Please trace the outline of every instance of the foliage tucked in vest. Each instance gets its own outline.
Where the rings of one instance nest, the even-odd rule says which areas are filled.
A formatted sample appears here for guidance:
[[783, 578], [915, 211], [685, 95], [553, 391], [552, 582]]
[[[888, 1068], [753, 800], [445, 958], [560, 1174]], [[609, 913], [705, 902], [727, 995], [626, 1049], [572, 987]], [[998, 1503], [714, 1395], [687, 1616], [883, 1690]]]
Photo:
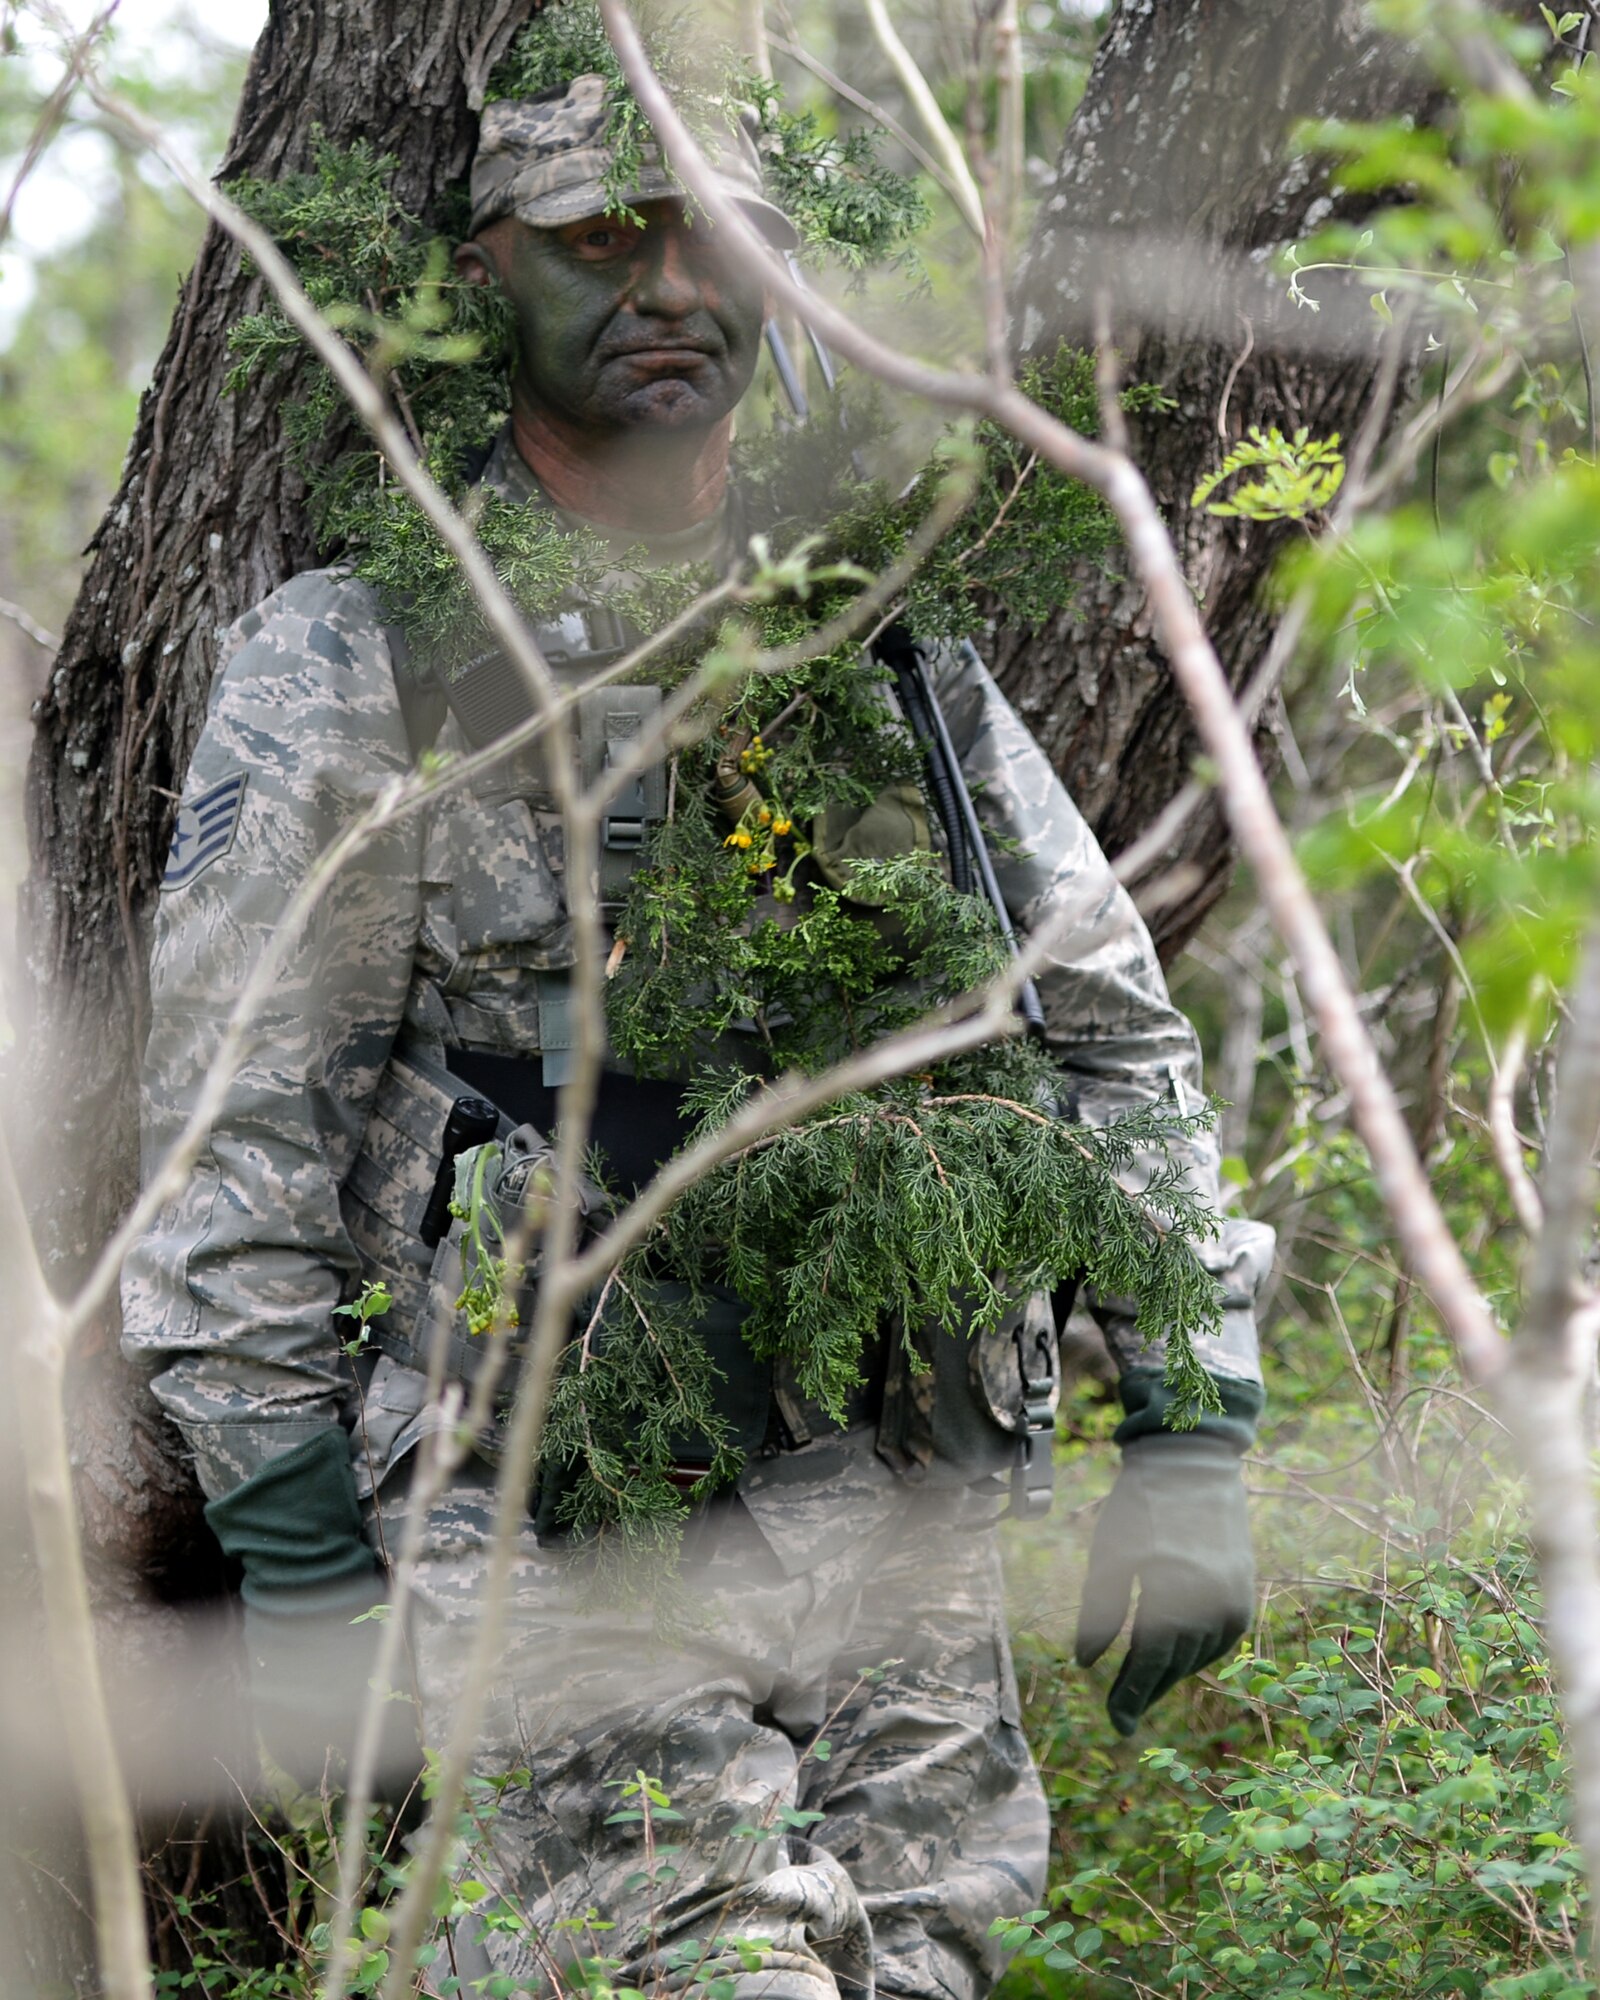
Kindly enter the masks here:
[[[644, 1074], [695, 1074], [691, 1101], [703, 1127], [727, 1118], [766, 1072], [816, 1070], [981, 983], [1005, 958], [988, 906], [952, 890], [931, 853], [919, 781], [924, 754], [886, 704], [881, 677], [852, 638], [780, 676], [751, 671], [759, 649], [802, 642], [896, 559], [955, 479], [969, 488], [965, 511], [909, 582], [898, 614], [915, 636], [947, 638], [973, 632], [996, 600], [1024, 621], [1060, 607], [1074, 561], [1113, 547], [1113, 522], [1097, 495], [1037, 465], [991, 426], [950, 434], [910, 490], [898, 497], [856, 469], [881, 421], [865, 398], [798, 432], [770, 413], [740, 444], [738, 475], [751, 533], [765, 538], [765, 584], [730, 614], [690, 632], [641, 676], [667, 685], [710, 663], [720, 690], [700, 741], [676, 754], [671, 814], [650, 840], [616, 928], [626, 947], [608, 993], [611, 1048]], [[1140, 1297], [1142, 1324], [1169, 1333], [1169, 1376], [1190, 1416], [1215, 1398], [1187, 1335], [1215, 1322], [1215, 1290], [1189, 1245], [1209, 1225], [1170, 1173], [1134, 1204], [1113, 1177], [1134, 1155], [1203, 1123], [1157, 1106], [1099, 1132], [1057, 1116], [1059, 1077], [1046, 1053], [1019, 1038], [847, 1099], [749, 1149], [691, 1190], [615, 1277], [598, 1352], [559, 1383], [542, 1450], [565, 1469], [563, 1511], [575, 1525], [648, 1528], [682, 1512], [667, 1473], [685, 1431], [709, 1438], [723, 1473], [735, 1465], [696, 1328], [713, 1291], [734, 1289], [750, 1307], [742, 1334], [757, 1355], [785, 1357], [805, 1390], [837, 1409], [858, 1377], [862, 1347], [888, 1323], [991, 1327], [1022, 1293], [1081, 1271], [1106, 1292]], [[385, 376], [429, 471], [465, 509], [507, 588], [532, 619], [596, 592], [614, 559], [540, 509], [515, 506], [471, 482], [506, 414], [507, 317], [494, 296], [450, 277], [446, 241], [394, 204], [387, 161], [359, 149], [321, 152], [312, 173], [232, 190], [292, 256], [313, 297]], [[374, 585], [417, 660], [444, 674], [483, 643], [480, 617], [451, 559], [364, 440], [327, 459], [339, 392], [316, 371], [283, 415], [326, 549]], [[920, 217], [920, 203], [875, 165], [866, 139], [841, 144], [782, 112], [769, 90], [757, 102], [785, 163], [773, 180], [808, 246], [852, 259], [891, 252]], [[529, 26], [494, 88], [511, 95], [569, 63], [600, 67], [577, 6], [561, 6]], [[1081, 429], [1095, 428], [1092, 362], [1066, 349], [1027, 373], [1026, 390]], [[263, 378], [299, 350], [294, 330], [271, 308], [235, 329], [236, 383]], [[713, 580], [693, 572], [655, 574], [614, 606], [648, 633]], [[755, 1023], [748, 1059], [729, 1069], [703, 1057], [735, 1023]], [[713, 800], [717, 789], [740, 800], [736, 819]]]

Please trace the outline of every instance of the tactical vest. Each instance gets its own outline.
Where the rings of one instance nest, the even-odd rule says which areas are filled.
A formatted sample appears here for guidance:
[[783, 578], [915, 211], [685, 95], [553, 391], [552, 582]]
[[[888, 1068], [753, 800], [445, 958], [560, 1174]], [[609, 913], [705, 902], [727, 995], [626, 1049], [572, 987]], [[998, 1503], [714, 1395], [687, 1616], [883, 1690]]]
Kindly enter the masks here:
[[[414, 1021], [381, 1077], [364, 1138], [340, 1198], [364, 1277], [387, 1285], [393, 1306], [371, 1325], [376, 1346], [396, 1364], [423, 1373], [441, 1362], [446, 1376], [471, 1386], [490, 1351], [461, 1310], [463, 1225], [447, 1212], [455, 1174], [470, 1169], [481, 1144], [501, 1145], [505, 1172], [526, 1187], [531, 1164], [551, 1155], [547, 1137], [466, 1088]], [[981, 1478], [1011, 1471], [1014, 1510], [1041, 1514], [1049, 1504], [1049, 1447], [1059, 1387], [1055, 1324], [1049, 1301], [1037, 1296], [994, 1333], [976, 1339], [918, 1331], [919, 1369], [896, 1328], [884, 1330], [882, 1379], [876, 1386], [880, 1454], [907, 1476]], [[558, 838], [545, 754], [537, 743], [513, 755], [471, 798], [441, 808], [474, 828], [472, 864], [452, 882], [458, 936], [518, 938], [547, 923], [561, 898], [547, 867], [548, 841]], [[662, 689], [648, 685], [588, 686], [634, 643], [620, 619], [602, 606], [567, 611], [532, 634], [562, 689], [579, 691], [574, 713], [580, 783], [594, 787], [661, 710]], [[416, 755], [432, 746], [449, 711], [472, 749], [487, 748], [529, 718], [532, 700], [520, 673], [497, 649], [483, 652], [443, 686], [421, 681], [407, 669], [402, 635], [389, 631], [397, 683]], [[805, 1443], [807, 1426], [767, 1362], [757, 1360], [740, 1337], [741, 1312], [732, 1300], [703, 1329], [723, 1379], [718, 1401], [735, 1443], [748, 1455], [779, 1439]], [[602, 821], [599, 890], [603, 914], [617, 911], [649, 835], [666, 811], [664, 768], [656, 766], [620, 785]], [[537, 987], [537, 1045], [520, 1051], [550, 1087], [565, 1082], [572, 1040], [565, 936], [551, 933], [545, 962], [509, 973]], [[843, 817], [822, 828], [824, 862], [842, 870], [855, 853], [880, 851], [886, 827], [913, 845], [929, 845], [928, 817], [914, 786], [894, 786], [859, 818], [875, 822], [857, 829]], [[455, 1034], [462, 1011], [490, 1048], [501, 1030], [469, 991], [453, 996]], [[503, 1362], [504, 1408], [521, 1362], [521, 1336], [513, 1330]], [[504, 863], [497, 872], [478, 857], [485, 844]], [[698, 1444], [690, 1438], [679, 1449], [692, 1469]], [[598, 1194], [584, 1191], [586, 1213], [599, 1207]]]

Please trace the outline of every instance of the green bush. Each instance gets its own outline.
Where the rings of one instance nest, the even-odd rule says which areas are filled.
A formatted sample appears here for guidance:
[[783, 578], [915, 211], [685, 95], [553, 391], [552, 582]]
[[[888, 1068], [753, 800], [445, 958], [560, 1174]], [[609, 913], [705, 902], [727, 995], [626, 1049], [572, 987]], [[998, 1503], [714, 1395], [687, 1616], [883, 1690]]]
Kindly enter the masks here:
[[1583, 1932], [1578, 1859], [1567, 1837], [1557, 1707], [1536, 1621], [1536, 1591], [1527, 1554], [1513, 1546], [1474, 1563], [1437, 1554], [1392, 1567], [1377, 1590], [1351, 1582], [1337, 1622], [1312, 1623], [1285, 1609], [1264, 1619], [1256, 1643], [1181, 1706], [1153, 1718], [1164, 1745], [1120, 1758], [1082, 1680], [1039, 1640], [1021, 1650], [1022, 1673], [1048, 1692], [1030, 1716], [1060, 1834], [1050, 1906], [1005, 1931], [1018, 1953], [1003, 1994], [1093, 1995], [1148, 1991], [1199, 1996], [1481, 1996], [1493, 2000], [1591, 1994], [1576, 1958]]

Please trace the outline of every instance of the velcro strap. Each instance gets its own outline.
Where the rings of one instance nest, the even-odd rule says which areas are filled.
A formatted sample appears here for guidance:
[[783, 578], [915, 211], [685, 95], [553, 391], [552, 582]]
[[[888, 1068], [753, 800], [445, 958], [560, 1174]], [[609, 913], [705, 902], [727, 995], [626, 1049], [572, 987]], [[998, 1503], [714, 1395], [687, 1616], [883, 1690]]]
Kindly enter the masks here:
[[574, 1062], [575, 1031], [570, 973], [552, 970], [537, 973], [538, 1008], [543, 1085], [551, 1089], [559, 1088], [569, 1080]]
[[[497, 646], [490, 646], [447, 676], [438, 676], [444, 696], [473, 749], [485, 749], [533, 718], [537, 711], [533, 690], [521, 669]], [[536, 625], [530, 634], [558, 683], [567, 687], [583, 684], [626, 652], [635, 635], [614, 612], [599, 606], [569, 610]]]

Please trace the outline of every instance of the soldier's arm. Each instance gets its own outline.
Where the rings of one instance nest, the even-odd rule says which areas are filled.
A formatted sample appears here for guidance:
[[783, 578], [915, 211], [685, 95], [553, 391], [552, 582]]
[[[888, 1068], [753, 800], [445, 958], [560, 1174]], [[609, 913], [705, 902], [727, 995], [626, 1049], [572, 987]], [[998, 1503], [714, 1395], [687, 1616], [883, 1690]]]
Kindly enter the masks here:
[[[338, 1199], [402, 1014], [416, 938], [420, 835], [417, 816], [380, 834], [333, 882], [292, 947], [209, 1134], [183, 1184], [128, 1259], [123, 1278], [124, 1349], [157, 1369], [151, 1386], [192, 1447], [200, 1483], [213, 1501], [340, 1424], [348, 1381], [333, 1311], [358, 1269]], [[351, 580], [317, 572], [291, 581], [229, 632], [206, 724], [193, 757], [156, 923], [151, 972], [152, 1025], [144, 1066], [142, 1144], [147, 1175], [184, 1124], [238, 995], [319, 855], [412, 762], [387, 649], [369, 591]]]
[[[1193, 1027], [1171, 1000], [1148, 929], [1052, 766], [972, 648], [938, 648], [931, 661], [937, 691], [981, 819], [1020, 852], [994, 852], [998, 880], [1019, 933], [1026, 935], [1051, 922], [1057, 937], [1037, 978], [1049, 1041], [1068, 1083], [1077, 1115], [1097, 1124], [1154, 1099], [1191, 1111], [1203, 1103], [1200, 1049]], [[1200, 1246], [1202, 1258], [1218, 1277], [1224, 1304], [1224, 1331], [1203, 1356], [1214, 1377], [1252, 1391], [1241, 1403], [1258, 1406], [1261, 1376], [1252, 1302], [1271, 1260], [1273, 1233], [1263, 1225], [1233, 1218], [1215, 1243]], [[1157, 1388], [1164, 1357], [1160, 1342], [1144, 1343], [1134, 1326], [1132, 1301], [1092, 1300], [1131, 1399], [1129, 1435], [1159, 1426], [1166, 1405]], [[1220, 1210], [1218, 1153], [1210, 1132], [1174, 1144], [1183, 1156], [1190, 1186], [1215, 1212]]]
[[[1169, 1428], [1163, 1341], [1140, 1339], [1133, 1300], [1090, 1299], [1119, 1369], [1124, 1418], [1115, 1436], [1124, 1449], [1118, 1479], [1095, 1524], [1074, 1646], [1079, 1664], [1091, 1665], [1112, 1645], [1136, 1603], [1128, 1646], [1106, 1700], [1116, 1730], [1131, 1734], [1152, 1702], [1233, 1646], [1250, 1624], [1255, 1596], [1249, 1514], [1238, 1458], [1252, 1441], [1263, 1401], [1253, 1300], [1271, 1257], [1271, 1229], [1229, 1218], [1200, 1255], [1218, 1277], [1224, 1312], [1221, 1335], [1200, 1349], [1224, 1406], [1191, 1431]], [[1029, 932], [1056, 916], [1068, 919], [1039, 980], [1051, 1045], [1075, 1087], [1079, 1114], [1098, 1121], [1138, 1102], [1162, 1097], [1191, 1109], [1200, 1102], [1200, 1053], [1192, 1027], [1170, 1000], [1148, 931], [1053, 770], [972, 650], [945, 655], [943, 694], [953, 735], [987, 825], [1020, 844], [1023, 854], [997, 858], [997, 876], [1019, 929]], [[1209, 1134], [1197, 1133], [1184, 1148], [1190, 1187], [1218, 1209], [1218, 1162]]]

